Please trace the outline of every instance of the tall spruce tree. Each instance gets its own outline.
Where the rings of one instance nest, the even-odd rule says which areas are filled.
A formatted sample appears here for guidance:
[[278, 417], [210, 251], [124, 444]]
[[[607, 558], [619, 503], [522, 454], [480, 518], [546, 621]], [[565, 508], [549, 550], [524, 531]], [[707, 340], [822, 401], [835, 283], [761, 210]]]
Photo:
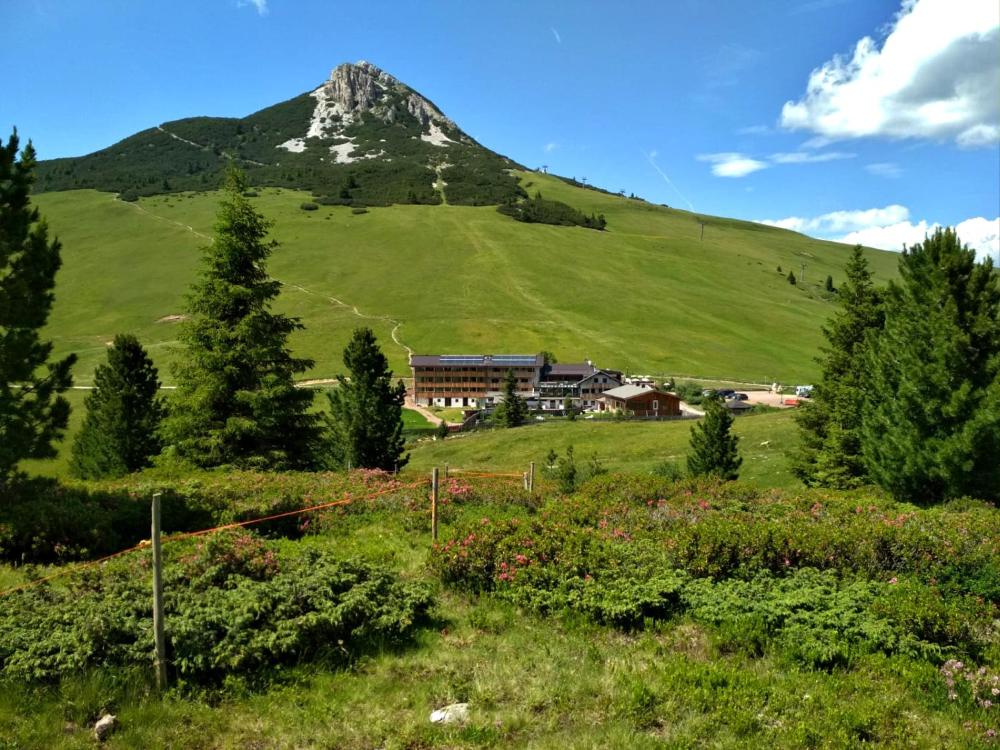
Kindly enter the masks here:
[[504, 380], [502, 402], [495, 408], [494, 419], [497, 424], [507, 428], [521, 426], [527, 418], [527, 408], [524, 401], [517, 392], [517, 381], [512, 369], [508, 369]]
[[34, 179], [35, 153], [30, 141], [18, 157], [19, 140], [15, 129], [5, 146], [0, 139], [0, 485], [15, 473], [18, 462], [24, 459], [41, 459], [55, 457], [53, 443], [61, 438], [67, 425], [70, 409], [68, 401], [61, 396], [72, 384], [71, 371], [75, 354], [51, 363], [52, 343], [40, 340], [39, 331], [46, 323], [52, 303], [55, 274], [61, 265], [60, 244], [57, 239], [49, 240], [47, 224], [30, 202], [30, 192]]
[[901, 281], [890, 285], [886, 295], [884, 328], [866, 347], [867, 384], [862, 415], [861, 450], [871, 479], [897, 498], [920, 503], [931, 503], [967, 495], [987, 499], [1000, 499], [1000, 280], [990, 260], [977, 265], [974, 250], [962, 246], [954, 229], [939, 229], [930, 237], [904, 252], [899, 261]]
[[320, 429], [318, 417], [310, 412], [313, 392], [294, 387], [294, 376], [305, 371], [313, 362], [291, 356], [287, 337], [302, 326], [298, 319], [271, 312], [272, 303], [279, 293], [280, 283], [269, 277], [264, 263], [278, 244], [266, 238], [271, 223], [258, 213], [243, 194], [247, 187], [244, 175], [235, 169], [229, 172], [212, 243], [204, 249], [203, 268], [187, 299], [190, 319], [183, 324], [180, 337], [185, 349], [181, 363], [175, 368], [177, 387], [165, 425], [165, 436], [180, 457], [202, 467], [226, 465], [268, 469], [306, 469], [314, 466]]
[[343, 360], [350, 377], [338, 376], [339, 387], [329, 393], [330, 413], [328, 418], [329, 434], [329, 463], [335, 467], [369, 468], [387, 470], [402, 468], [408, 462], [408, 455], [404, 455], [402, 411], [406, 390], [402, 380], [392, 385], [392, 372], [371, 328], [360, 328], [355, 330], [351, 340], [344, 349]]
[[812, 398], [803, 402], [795, 415], [801, 434], [801, 445], [793, 460], [793, 472], [808, 485], [846, 489], [863, 484], [867, 473], [861, 453], [861, 416], [866, 368], [863, 355], [865, 338], [882, 327], [883, 319], [880, 297], [861, 246], [856, 245], [845, 268], [846, 280], [838, 290], [839, 310], [822, 330], [828, 343], [818, 361], [823, 372], [813, 391]]
[[86, 416], [73, 444], [71, 470], [76, 476], [93, 479], [122, 476], [150, 465], [150, 459], [161, 451], [160, 423], [164, 413], [163, 403], [158, 394], [160, 384], [157, 371], [146, 351], [134, 335], [119, 334], [107, 352], [107, 363], [99, 366], [94, 373], [95, 387], [85, 398]]
[[688, 472], [693, 476], [713, 476], [727, 481], [737, 479], [742, 460], [738, 453], [738, 437], [730, 433], [733, 420], [732, 416], [718, 397], [711, 397], [705, 400], [705, 417], [692, 427], [690, 441], [690, 451], [687, 457]]

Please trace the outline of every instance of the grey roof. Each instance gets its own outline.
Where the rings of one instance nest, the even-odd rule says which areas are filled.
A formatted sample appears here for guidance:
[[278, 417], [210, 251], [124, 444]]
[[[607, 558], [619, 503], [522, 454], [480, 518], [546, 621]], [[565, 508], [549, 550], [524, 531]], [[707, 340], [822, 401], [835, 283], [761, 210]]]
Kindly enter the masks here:
[[543, 363], [543, 358], [541, 354], [508, 354], [484, 355], [447, 354], [443, 355], [410, 355], [410, 366], [498, 367], [498, 368], [519, 366], [540, 367]]
[[647, 393], [651, 391], [662, 393], [650, 388], [632, 385], [624, 385], [606, 391], [601, 395], [625, 400], [629, 400], [643, 394]]
[[554, 364], [549, 367], [548, 376], [563, 376], [565, 377], [574, 376], [579, 380], [587, 377], [593, 374], [597, 371], [593, 365], [585, 363], [569, 363], [565, 364]]

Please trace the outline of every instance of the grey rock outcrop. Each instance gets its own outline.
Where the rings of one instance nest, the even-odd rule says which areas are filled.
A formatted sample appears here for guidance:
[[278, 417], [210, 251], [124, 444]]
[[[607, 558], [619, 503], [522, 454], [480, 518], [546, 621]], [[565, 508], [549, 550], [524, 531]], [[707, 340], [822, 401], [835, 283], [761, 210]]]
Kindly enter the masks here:
[[329, 80], [322, 85], [321, 90], [328, 107], [333, 107], [341, 113], [349, 116], [363, 112], [370, 112], [387, 122], [394, 122], [397, 116], [395, 107], [400, 104], [425, 127], [433, 122], [450, 127], [455, 127], [454, 123], [446, 117], [430, 102], [394, 77], [369, 62], [361, 61], [355, 64], [345, 63], [332, 70]]

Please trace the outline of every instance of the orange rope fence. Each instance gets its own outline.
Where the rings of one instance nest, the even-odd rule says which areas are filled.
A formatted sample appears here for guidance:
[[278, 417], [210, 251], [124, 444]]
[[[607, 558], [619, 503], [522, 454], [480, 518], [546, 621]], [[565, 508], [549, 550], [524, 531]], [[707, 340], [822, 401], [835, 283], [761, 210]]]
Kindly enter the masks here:
[[452, 475], [456, 475], [455, 478], [515, 478], [520, 479], [524, 475], [520, 473], [501, 473], [479, 472], [472, 470], [467, 470], [449, 469], [447, 478], [452, 478]]
[[[399, 491], [417, 488], [428, 484], [428, 480], [422, 480], [410, 484], [398, 486], [356, 498], [349, 498], [248, 520], [235, 522], [205, 529], [166, 536], [162, 540], [163, 544], [206, 535], [231, 528], [244, 527], [264, 522], [306, 513], [321, 511], [340, 506], [372, 499]], [[148, 547], [151, 542], [144, 540], [135, 545], [95, 560], [83, 562], [57, 571], [41, 578], [26, 582], [0, 592], [0, 598], [21, 590], [25, 590], [57, 578], [99, 565], [112, 559]]]

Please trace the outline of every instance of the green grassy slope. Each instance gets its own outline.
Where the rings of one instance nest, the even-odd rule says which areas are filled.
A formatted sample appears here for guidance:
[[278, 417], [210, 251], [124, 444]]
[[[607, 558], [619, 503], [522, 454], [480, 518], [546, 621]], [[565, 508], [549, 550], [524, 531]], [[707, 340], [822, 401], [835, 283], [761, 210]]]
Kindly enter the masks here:
[[[673, 461], [679, 468], [684, 469], [693, 421], [621, 422], [581, 419], [571, 422], [561, 420], [535, 424], [515, 429], [501, 429], [460, 434], [441, 441], [422, 440], [411, 452], [407, 472], [427, 472], [434, 466], [487, 471], [526, 471], [531, 461], [536, 462], [536, 471], [540, 471], [551, 448], [562, 456], [569, 445], [573, 446], [577, 466], [586, 477], [591, 456], [596, 455], [603, 466], [612, 471], [646, 473], [665, 460]], [[734, 431], [740, 438], [739, 448], [744, 461], [739, 478], [764, 487], [801, 487], [800, 483], [790, 474], [787, 454], [798, 442], [798, 434], [790, 411], [739, 417], [734, 423]]]
[[[848, 247], [749, 223], [707, 217], [703, 242], [696, 215], [567, 185], [554, 177], [525, 173], [521, 184], [589, 213], [605, 213], [609, 231], [518, 223], [488, 207], [399, 205], [355, 215], [348, 208], [324, 206], [309, 213], [298, 208], [308, 194], [268, 188], [254, 202], [275, 223], [274, 236], [283, 244], [270, 263], [271, 272], [288, 285], [280, 307], [302, 318], [308, 329], [295, 337], [296, 350], [318, 362], [308, 377], [328, 377], [340, 370], [340, 352], [355, 324], [372, 325], [397, 371], [406, 375], [406, 350], [390, 341], [391, 319], [400, 322], [400, 341], [420, 352], [555, 351], [564, 362], [589, 356], [603, 366], [646, 372], [787, 382], [812, 379], [822, 323], [835, 305], [820, 289], [828, 273], [839, 283]], [[160, 196], [125, 205], [106, 193], [77, 191], [40, 194], [34, 198], [65, 247], [49, 331], [60, 352], [79, 352], [78, 382], [86, 383], [107, 342], [119, 331], [135, 331], [162, 366], [175, 356], [176, 325], [159, 320], [183, 311], [183, 295], [197, 268], [198, 250], [211, 230], [218, 198], [214, 193]], [[878, 279], [894, 275], [896, 255], [872, 251], [869, 256]], [[790, 286], [775, 266], [798, 271], [805, 262], [807, 284]]]

